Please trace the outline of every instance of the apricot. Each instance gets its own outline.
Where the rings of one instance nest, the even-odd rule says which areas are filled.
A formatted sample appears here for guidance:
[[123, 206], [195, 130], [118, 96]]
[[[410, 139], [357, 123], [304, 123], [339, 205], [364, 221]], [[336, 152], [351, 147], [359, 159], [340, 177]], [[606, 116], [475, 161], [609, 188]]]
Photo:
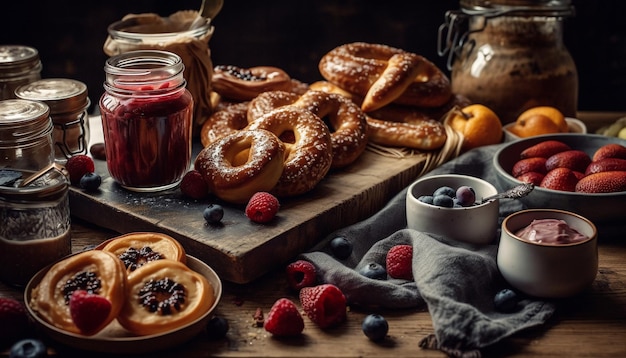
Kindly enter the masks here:
[[523, 112], [517, 119], [514, 125], [510, 129], [511, 132], [519, 137], [529, 137], [543, 134], [560, 133], [565, 133], [569, 132], [569, 128], [564, 116], [558, 109], [548, 106], [537, 106], [529, 109]]
[[501, 142], [503, 133], [502, 124], [496, 113], [486, 106], [479, 104], [474, 104], [465, 107], [453, 113], [448, 123], [455, 130], [463, 134], [464, 139], [463, 144], [463, 150], [468, 150], [482, 146], [496, 144]]

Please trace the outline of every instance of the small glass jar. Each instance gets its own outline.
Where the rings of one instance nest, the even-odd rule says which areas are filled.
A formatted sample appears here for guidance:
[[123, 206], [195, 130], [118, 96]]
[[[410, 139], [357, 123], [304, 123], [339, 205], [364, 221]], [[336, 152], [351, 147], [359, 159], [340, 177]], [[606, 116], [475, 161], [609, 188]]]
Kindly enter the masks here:
[[[0, 186], [0, 246], [0, 280], [8, 284], [18, 286], [24, 286], [34, 274], [44, 267], [58, 260], [71, 253], [70, 212], [68, 197], [69, 185], [68, 180], [62, 172], [53, 169], [27, 186], [19, 187], [20, 179], [13, 186]], [[22, 179], [28, 176], [34, 172], [23, 170]]]
[[103, 46], [104, 52], [109, 56], [114, 56], [131, 51], [144, 50], [156, 50], [172, 52], [180, 56], [185, 66], [184, 75], [187, 82], [187, 88], [192, 95], [194, 102], [194, 121], [193, 134], [198, 136], [203, 123], [213, 112], [213, 106], [211, 100], [213, 66], [209, 46], [209, 42], [215, 28], [211, 25], [211, 19], [207, 19], [198, 26], [190, 29], [191, 23], [197, 19], [198, 13], [194, 11], [182, 10], [163, 18], [155, 13], [137, 14], [129, 14], [119, 21], [112, 23], [108, 28], [108, 36]]
[[37, 50], [31, 47], [18, 45], [6, 45], [0, 47], [0, 100], [16, 98], [14, 92], [17, 87], [41, 79], [42, 64]]
[[[441, 28], [449, 32], [444, 45], [449, 54], [454, 60], [450, 59], [452, 92], [467, 96], [472, 102], [486, 105], [497, 113], [503, 124], [514, 122], [521, 113], [529, 108], [542, 105], [555, 107], [568, 117], [575, 117], [578, 103], [578, 76], [575, 64], [563, 41], [563, 19], [574, 14], [569, 0], [461, 0], [461, 11], [446, 13], [447, 23]], [[460, 36], [462, 25], [468, 26], [466, 32]], [[442, 38], [440, 29], [440, 46]]]
[[4, 168], [21, 169], [36, 171], [54, 163], [54, 151], [52, 135], [53, 127], [49, 114], [49, 107], [42, 102], [19, 99], [0, 100], [0, 167]]
[[81, 154], [87, 154], [89, 139], [89, 125], [88, 110], [90, 103], [86, 84], [73, 79], [53, 78], [40, 80], [18, 87], [15, 91], [16, 97], [36, 101], [41, 101], [47, 104], [50, 109], [50, 116], [54, 126], [53, 134], [56, 162], [65, 163], [72, 155]]
[[186, 82], [183, 76], [184, 66], [180, 57], [172, 52], [147, 50], [128, 52], [108, 59], [104, 68], [106, 79], [104, 84], [105, 92], [102, 96], [99, 103], [101, 113], [107, 165], [111, 176], [122, 186], [132, 191], [149, 192], [168, 189], [177, 185], [190, 166], [192, 150], [193, 99], [186, 87]]

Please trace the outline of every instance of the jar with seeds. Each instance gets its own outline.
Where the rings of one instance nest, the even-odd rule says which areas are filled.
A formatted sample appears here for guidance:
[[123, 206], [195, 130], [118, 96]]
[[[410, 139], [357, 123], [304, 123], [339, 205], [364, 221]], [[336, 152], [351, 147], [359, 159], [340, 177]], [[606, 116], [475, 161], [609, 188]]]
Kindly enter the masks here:
[[0, 234], [0, 280], [7, 284], [20, 287], [25, 286], [32, 276], [46, 266], [71, 253], [70, 220], [70, 212], [68, 196], [69, 183], [65, 175], [60, 171], [54, 168], [30, 184], [22, 186], [21, 184], [33, 171], [21, 169], [9, 169], [5, 168], [0, 170]]

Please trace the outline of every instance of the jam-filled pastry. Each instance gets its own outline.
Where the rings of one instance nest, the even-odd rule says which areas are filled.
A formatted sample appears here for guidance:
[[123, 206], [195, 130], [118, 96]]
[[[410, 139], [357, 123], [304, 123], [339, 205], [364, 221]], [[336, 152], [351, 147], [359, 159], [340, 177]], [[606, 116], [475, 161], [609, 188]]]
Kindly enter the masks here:
[[77, 290], [84, 290], [90, 293], [99, 295], [111, 301], [111, 309], [109, 314], [99, 327], [92, 332], [98, 332], [116, 318], [122, 308], [124, 301], [126, 278], [126, 271], [122, 263], [114, 254], [105, 251], [89, 250], [69, 257], [55, 264], [50, 268], [36, 287], [32, 290], [29, 305], [42, 319], [58, 328], [74, 333], [81, 333], [80, 329], [75, 325], [70, 312], [69, 303], [72, 293]]
[[180, 262], [166, 259], [151, 262], [130, 273], [127, 278], [126, 301], [118, 317], [118, 322], [129, 331], [138, 335], [146, 335], [157, 334], [179, 328], [196, 320], [208, 311], [215, 301], [213, 287], [202, 275], [192, 270]]
[[122, 235], [106, 241], [97, 248], [114, 254], [120, 258], [128, 272], [132, 272], [146, 263], [157, 260], [164, 259], [169, 259], [186, 263], [186, 252], [180, 243], [169, 235], [153, 232], [135, 232], [128, 234]]

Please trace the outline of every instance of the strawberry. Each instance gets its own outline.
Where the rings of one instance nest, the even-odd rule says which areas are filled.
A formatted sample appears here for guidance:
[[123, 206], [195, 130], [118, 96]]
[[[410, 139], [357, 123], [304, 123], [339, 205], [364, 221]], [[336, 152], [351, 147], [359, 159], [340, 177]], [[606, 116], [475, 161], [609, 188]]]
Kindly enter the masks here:
[[626, 146], [621, 145], [616, 143], [611, 143], [603, 146], [597, 149], [594, 153], [592, 160], [597, 161], [606, 158], [613, 158], [626, 159]]
[[578, 182], [575, 188], [575, 192], [594, 193], [609, 193], [613, 192], [626, 191], [626, 171], [606, 171], [604, 172], [594, 173], [586, 176]]
[[346, 320], [346, 298], [340, 289], [336, 286], [332, 284], [324, 284], [312, 287], [305, 287], [300, 290], [299, 296], [302, 307], [308, 318], [322, 329], [331, 327], [340, 324]]
[[296, 290], [298, 290], [304, 287], [309, 287], [315, 285], [316, 281], [316, 268], [311, 262], [303, 260], [298, 260], [291, 263], [286, 267], [287, 277], [290, 287]]
[[272, 220], [279, 210], [280, 205], [278, 199], [270, 193], [264, 192], [256, 192], [250, 199], [245, 209], [245, 213], [248, 218], [254, 222], [261, 223], [266, 223]]
[[79, 186], [80, 180], [85, 174], [95, 172], [95, 166], [94, 162], [92, 158], [88, 156], [83, 154], [71, 156], [66, 162], [65, 167], [69, 174], [71, 184], [75, 186]]
[[295, 304], [290, 300], [286, 298], [279, 298], [273, 305], [268, 314], [264, 324], [265, 330], [276, 336], [295, 336], [301, 334], [304, 328], [304, 322], [302, 317]]
[[571, 169], [560, 167], [562, 168], [556, 168], [550, 171], [546, 174], [544, 178], [541, 182], [539, 186], [548, 189], [556, 190], [574, 192], [578, 179], [574, 173]]
[[183, 194], [193, 199], [201, 199], [207, 196], [209, 191], [208, 186], [200, 172], [196, 170], [189, 170], [183, 177], [180, 185], [180, 189]]
[[591, 159], [588, 154], [582, 151], [578, 150], [568, 150], [553, 155], [546, 159], [546, 168], [548, 172], [556, 168], [561, 167], [567, 168], [575, 171], [584, 172], [589, 164], [591, 163]]
[[545, 176], [545, 173], [532, 172], [528, 172], [516, 177], [516, 179], [522, 182], [527, 183], [531, 183], [535, 185], [535, 186], [539, 186], [541, 182]]
[[5, 343], [10, 343], [22, 337], [26, 333], [28, 326], [28, 318], [24, 306], [20, 301], [10, 298], [0, 298], [0, 322], [2, 323], [0, 326], [0, 342]]
[[70, 313], [73, 321], [77, 328], [85, 335], [91, 335], [95, 334], [105, 327], [114, 317], [109, 317], [112, 307], [111, 302], [105, 297], [95, 294], [89, 293], [84, 290], [76, 290], [71, 294], [69, 305]]
[[553, 155], [566, 150], [571, 150], [570, 146], [560, 141], [554, 140], [547, 140], [534, 145], [527, 148], [520, 153], [520, 159], [523, 159], [533, 157], [539, 157], [548, 158]]
[[626, 171], [626, 159], [614, 158], [603, 158], [596, 161], [591, 162], [585, 171], [585, 175], [587, 175], [599, 172], [608, 171]]
[[546, 158], [540, 157], [531, 157], [529, 158], [521, 159], [515, 163], [511, 171], [512, 176], [517, 177], [528, 172], [535, 172], [543, 174], [547, 174], [546, 165]]
[[409, 280], [413, 279], [412, 267], [413, 249], [412, 245], [396, 245], [389, 250], [386, 257], [386, 268], [389, 275], [393, 278], [404, 279]]

